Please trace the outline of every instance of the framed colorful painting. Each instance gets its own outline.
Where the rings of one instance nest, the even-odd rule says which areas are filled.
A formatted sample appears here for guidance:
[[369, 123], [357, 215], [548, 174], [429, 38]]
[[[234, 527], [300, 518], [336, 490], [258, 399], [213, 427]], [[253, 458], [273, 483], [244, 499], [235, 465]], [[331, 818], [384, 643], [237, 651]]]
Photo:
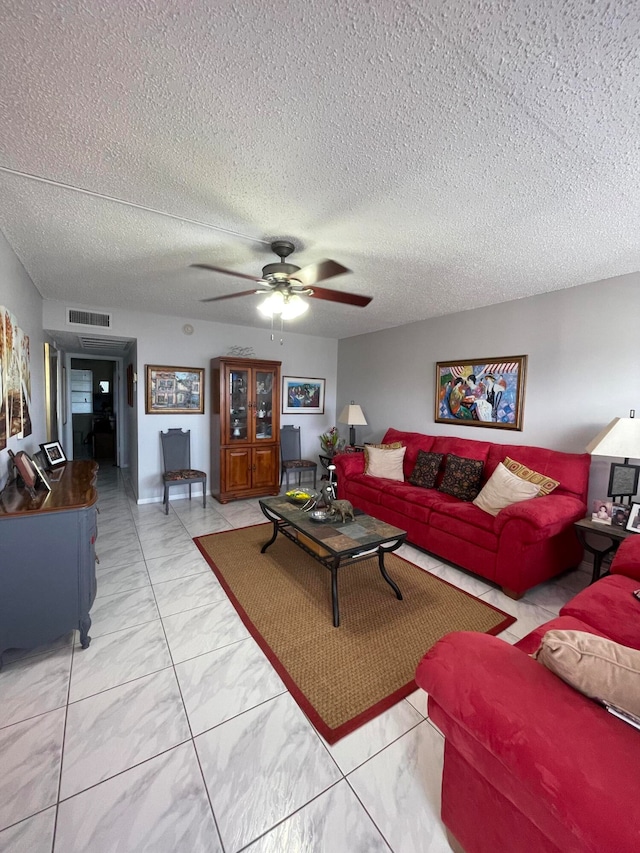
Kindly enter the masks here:
[[527, 355], [505, 357], [438, 362], [436, 366], [436, 397], [435, 422], [516, 430], [522, 431]]
[[325, 379], [284, 376], [282, 390], [282, 414], [324, 414]]
[[204, 369], [199, 368], [146, 365], [146, 389], [145, 410], [146, 414], [204, 414]]

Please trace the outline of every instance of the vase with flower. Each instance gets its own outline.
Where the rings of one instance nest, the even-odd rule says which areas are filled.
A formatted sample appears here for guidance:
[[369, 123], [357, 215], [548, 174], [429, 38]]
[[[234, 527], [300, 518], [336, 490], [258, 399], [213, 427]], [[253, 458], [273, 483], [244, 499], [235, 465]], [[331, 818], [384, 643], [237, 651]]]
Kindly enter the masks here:
[[343, 450], [347, 440], [340, 438], [340, 437], [337, 427], [334, 426], [328, 431], [319, 436], [322, 450], [325, 456], [332, 457]]

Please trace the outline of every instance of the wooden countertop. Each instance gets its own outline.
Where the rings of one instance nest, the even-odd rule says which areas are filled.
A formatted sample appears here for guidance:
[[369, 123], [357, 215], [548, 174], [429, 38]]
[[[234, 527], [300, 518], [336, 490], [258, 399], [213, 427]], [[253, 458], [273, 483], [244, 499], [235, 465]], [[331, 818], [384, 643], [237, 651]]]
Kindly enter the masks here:
[[92, 460], [69, 461], [47, 473], [52, 486], [51, 493], [42, 486], [37, 489], [34, 499], [25, 487], [18, 487], [14, 481], [6, 485], [0, 495], [0, 519], [30, 514], [78, 509], [93, 505], [98, 497], [95, 485], [98, 468], [98, 464]]

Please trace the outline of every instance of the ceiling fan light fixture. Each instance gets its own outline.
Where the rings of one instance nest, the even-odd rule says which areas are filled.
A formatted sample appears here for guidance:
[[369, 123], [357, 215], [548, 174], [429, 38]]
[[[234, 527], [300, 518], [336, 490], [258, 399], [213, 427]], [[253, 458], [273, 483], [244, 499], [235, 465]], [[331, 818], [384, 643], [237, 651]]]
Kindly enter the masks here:
[[258, 309], [265, 317], [270, 318], [280, 315], [283, 320], [291, 320], [300, 316], [306, 312], [309, 307], [308, 303], [295, 294], [284, 294], [279, 291], [275, 291], [266, 298], [263, 302], [258, 305]]
[[284, 299], [282, 293], [276, 291], [268, 295], [266, 299], [258, 305], [258, 309], [265, 317], [270, 318], [281, 314], [284, 306]]
[[295, 294], [286, 299], [282, 310], [282, 320], [291, 320], [301, 316], [307, 311], [309, 307], [308, 303]]

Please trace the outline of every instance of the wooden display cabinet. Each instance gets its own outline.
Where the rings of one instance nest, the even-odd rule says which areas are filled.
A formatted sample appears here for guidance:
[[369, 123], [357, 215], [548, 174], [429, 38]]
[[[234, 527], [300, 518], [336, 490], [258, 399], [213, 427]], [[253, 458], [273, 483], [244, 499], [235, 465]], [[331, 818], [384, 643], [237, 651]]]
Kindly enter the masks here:
[[221, 503], [241, 498], [280, 494], [279, 445], [280, 421], [280, 370], [281, 362], [227, 357], [219, 357], [211, 360], [212, 394], [211, 467], [211, 494]]

